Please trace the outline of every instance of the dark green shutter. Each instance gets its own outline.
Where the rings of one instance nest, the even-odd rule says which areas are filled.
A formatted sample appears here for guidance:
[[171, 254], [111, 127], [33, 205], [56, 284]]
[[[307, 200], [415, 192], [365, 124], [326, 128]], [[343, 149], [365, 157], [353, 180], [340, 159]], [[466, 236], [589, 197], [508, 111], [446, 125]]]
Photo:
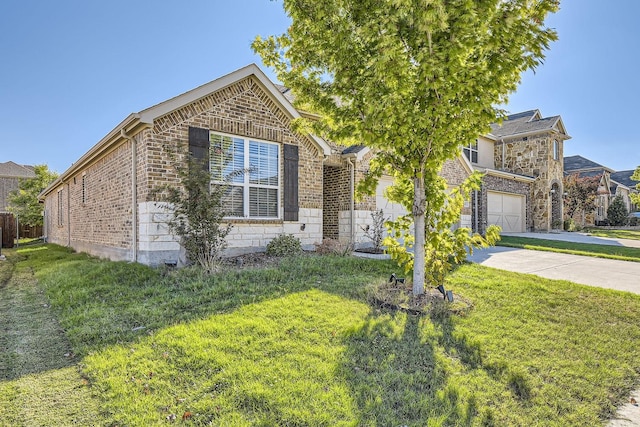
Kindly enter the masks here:
[[210, 145], [209, 134], [209, 130], [195, 127], [189, 127], [189, 151], [190, 153], [196, 161], [201, 162], [204, 170], [209, 170], [209, 151]]
[[298, 165], [299, 159], [298, 150], [298, 146], [284, 144], [284, 221], [298, 221], [298, 213], [299, 209], [298, 198]]

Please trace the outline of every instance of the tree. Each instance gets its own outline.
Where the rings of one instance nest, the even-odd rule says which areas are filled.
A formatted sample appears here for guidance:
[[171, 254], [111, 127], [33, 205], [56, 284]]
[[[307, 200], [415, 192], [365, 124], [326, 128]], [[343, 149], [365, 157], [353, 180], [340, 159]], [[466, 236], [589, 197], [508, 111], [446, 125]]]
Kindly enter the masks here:
[[[631, 177], [631, 179], [635, 181], [639, 181], [639, 182], [635, 187], [639, 192], [640, 190], [640, 166], [638, 166]], [[630, 196], [631, 199], [636, 206], [640, 206], [640, 193], [631, 193]]]
[[35, 177], [20, 180], [18, 189], [11, 192], [8, 197], [8, 210], [18, 217], [21, 223], [34, 227], [43, 225], [42, 205], [38, 202], [38, 195], [50, 184], [58, 177], [57, 173], [49, 170], [47, 165], [43, 164], [34, 166]]
[[458, 156], [461, 148], [489, 130], [489, 125], [504, 113], [496, 106], [506, 103], [509, 94], [515, 90], [523, 72], [540, 64], [551, 41], [556, 40], [556, 33], [542, 25], [546, 15], [557, 10], [558, 0], [480, 0], [476, 1], [360, 0], [284, 0], [284, 8], [293, 21], [286, 34], [255, 39], [252, 46], [261, 56], [265, 64], [274, 68], [279, 80], [296, 94], [296, 107], [318, 114], [316, 121], [302, 119], [293, 124], [300, 130], [312, 131], [341, 144], [365, 143], [376, 153], [365, 186], [371, 192], [380, 176], [389, 171], [411, 182], [411, 210], [415, 239], [413, 273], [414, 294], [424, 293], [425, 259], [425, 212], [432, 198], [440, 198], [443, 190], [438, 174], [446, 160]]
[[231, 230], [231, 224], [221, 224], [227, 212], [224, 206], [224, 200], [230, 187], [224, 183], [212, 184], [210, 171], [199, 161], [187, 154], [183, 156], [186, 160], [185, 164], [175, 159], [178, 157], [168, 149], [181, 184], [180, 186], [167, 185], [159, 188], [154, 192], [164, 203], [164, 207], [172, 214], [168, 222], [169, 229], [180, 238], [180, 243], [185, 250], [188, 261], [200, 265], [208, 274], [217, 271], [220, 265], [223, 252], [226, 247], [226, 237]]
[[586, 213], [594, 209], [600, 180], [600, 176], [590, 177], [581, 177], [577, 172], [566, 176], [563, 180], [563, 186], [565, 194], [563, 199], [566, 218], [574, 219], [574, 215], [581, 215], [582, 221], [581, 225], [585, 226], [585, 217]]
[[626, 225], [628, 218], [629, 213], [623, 199], [622, 195], [617, 195], [609, 206], [607, 210], [607, 217], [609, 224], [615, 226], [619, 226]]

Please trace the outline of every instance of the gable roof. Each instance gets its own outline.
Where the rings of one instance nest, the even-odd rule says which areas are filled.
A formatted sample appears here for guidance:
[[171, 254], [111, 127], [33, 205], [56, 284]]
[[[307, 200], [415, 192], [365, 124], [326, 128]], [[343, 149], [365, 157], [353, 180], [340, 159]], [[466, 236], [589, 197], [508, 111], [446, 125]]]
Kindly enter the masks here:
[[[136, 113], [132, 113], [113, 129], [68, 169], [55, 181], [41, 193], [39, 197], [44, 197], [61, 183], [89, 163], [93, 161], [104, 153], [146, 128], [153, 127], [154, 120], [251, 76], [255, 77], [259, 84], [281, 109], [293, 119], [300, 118], [303, 114], [294, 108], [291, 103], [256, 64], [250, 64], [224, 76]], [[331, 148], [327, 142], [317, 136], [309, 135], [310, 139], [318, 146], [320, 152], [326, 156], [331, 155]]]
[[625, 171], [620, 171], [611, 173], [611, 179], [631, 189], [635, 189], [636, 185], [640, 183], [640, 181], [636, 181], [631, 178], [635, 171], [633, 170], [627, 170]]
[[567, 134], [560, 115], [543, 118], [539, 110], [536, 109], [509, 115], [503, 120], [501, 124], [497, 123], [491, 124], [491, 135], [500, 138], [515, 136], [521, 136], [543, 132], [555, 132], [565, 135], [567, 140], [571, 137]]
[[34, 170], [33, 166], [27, 165], [19, 165], [12, 161], [9, 161], [4, 163], [0, 163], [0, 177], [21, 178], [32, 178], [36, 176]]

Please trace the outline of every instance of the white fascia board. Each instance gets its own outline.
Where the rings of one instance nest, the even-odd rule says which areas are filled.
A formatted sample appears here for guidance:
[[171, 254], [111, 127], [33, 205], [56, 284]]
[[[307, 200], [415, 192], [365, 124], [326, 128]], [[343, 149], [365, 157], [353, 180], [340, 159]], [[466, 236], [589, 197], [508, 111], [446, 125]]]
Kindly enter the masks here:
[[493, 176], [504, 178], [513, 179], [518, 181], [530, 183], [531, 182], [535, 182], [536, 178], [520, 175], [509, 172], [496, 170], [488, 168], [475, 168], [479, 171]]

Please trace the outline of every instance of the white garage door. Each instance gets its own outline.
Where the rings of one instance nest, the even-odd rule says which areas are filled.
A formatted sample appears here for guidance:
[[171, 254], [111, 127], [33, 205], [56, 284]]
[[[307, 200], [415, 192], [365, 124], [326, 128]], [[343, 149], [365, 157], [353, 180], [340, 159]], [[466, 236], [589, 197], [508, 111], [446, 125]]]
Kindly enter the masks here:
[[524, 232], [524, 218], [525, 214], [524, 203], [525, 199], [524, 196], [511, 194], [492, 192], [487, 193], [488, 201], [488, 224], [491, 225], [493, 224], [501, 226], [503, 232]]

